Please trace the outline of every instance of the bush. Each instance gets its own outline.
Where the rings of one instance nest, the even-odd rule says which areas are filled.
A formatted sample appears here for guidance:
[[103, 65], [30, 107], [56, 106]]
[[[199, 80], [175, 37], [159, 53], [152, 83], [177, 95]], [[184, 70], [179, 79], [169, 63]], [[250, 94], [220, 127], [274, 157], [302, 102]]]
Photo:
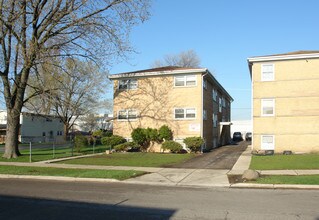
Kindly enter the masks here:
[[141, 128], [137, 128], [132, 131], [131, 136], [135, 143], [139, 144], [140, 146], [144, 147], [148, 146], [150, 140], [149, 139], [147, 134], [146, 129]]
[[114, 135], [110, 137], [105, 137], [101, 138], [101, 143], [104, 145], [108, 145], [112, 147], [114, 147], [115, 146], [126, 142], [126, 138], [125, 140], [123, 137], [116, 135]]
[[88, 141], [87, 137], [86, 137], [82, 135], [76, 135], [74, 139], [74, 147], [76, 152], [81, 152], [81, 150], [83, 147], [87, 147], [88, 145]]
[[101, 130], [96, 130], [98, 131], [94, 131], [92, 134], [92, 136], [101, 138], [104, 137], [111, 137], [113, 133], [111, 131]]
[[159, 134], [157, 129], [150, 128], [146, 128], [148, 129], [145, 129], [145, 131], [148, 143], [150, 141], [158, 142], [159, 140]]
[[133, 142], [127, 142], [125, 143], [124, 143], [114, 146], [114, 150], [118, 152], [121, 151], [138, 151], [140, 148], [141, 147], [137, 144]]
[[162, 145], [163, 150], [169, 150], [173, 153], [176, 153], [180, 152], [183, 148], [181, 144], [177, 142], [170, 140], [169, 141], [165, 141]]
[[184, 139], [184, 142], [189, 149], [194, 152], [196, 152], [200, 151], [201, 147], [204, 142], [204, 140], [200, 137], [189, 137]]
[[162, 125], [164, 126], [161, 126], [158, 132], [159, 134], [159, 139], [160, 141], [167, 140], [165, 141], [169, 140], [172, 140], [173, 138], [173, 133], [171, 129], [166, 125]]

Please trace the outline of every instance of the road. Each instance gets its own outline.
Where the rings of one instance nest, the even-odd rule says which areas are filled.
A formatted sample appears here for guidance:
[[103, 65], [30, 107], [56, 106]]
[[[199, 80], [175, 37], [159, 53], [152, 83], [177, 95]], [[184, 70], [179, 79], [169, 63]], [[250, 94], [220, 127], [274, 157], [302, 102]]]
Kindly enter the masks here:
[[66, 219], [70, 220], [75, 219], [187, 219], [281, 219], [306, 219], [319, 220], [319, 191], [289, 190], [266, 190], [211, 188], [193, 188], [138, 185], [119, 183], [67, 182], [12, 179], [0, 179], [0, 213], [1, 219]]
[[224, 146], [214, 149], [210, 152], [200, 155], [189, 160], [184, 163], [171, 166], [169, 167], [178, 168], [186, 168], [209, 169], [228, 169], [230, 170], [234, 165], [243, 151], [245, 151], [250, 142], [242, 141], [235, 145], [230, 145]]

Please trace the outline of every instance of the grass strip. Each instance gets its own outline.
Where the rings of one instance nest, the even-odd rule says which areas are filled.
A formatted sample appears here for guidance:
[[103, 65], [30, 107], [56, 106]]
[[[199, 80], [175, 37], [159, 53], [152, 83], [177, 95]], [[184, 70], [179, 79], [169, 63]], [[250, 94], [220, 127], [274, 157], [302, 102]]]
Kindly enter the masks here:
[[272, 175], [268, 176], [264, 176], [258, 179], [253, 183], [268, 184], [293, 184], [312, 185], [319, 185], [319, 175], [302, 175], [298, 176], [280, 175]]
[[303, 169], [319, 169], [319, 154], [305, 154], [301, 155], [284, 155], [262, 156], [252, 156], [251, 164], [250, 165], [250, 169], [259, 170], [270, 170]]
[[116, 166], [125, 166], [148, 167], [167, 167], [167, 166], [184, 162], [196, 156], [196, 154], [174, 154], [152, 153], [144, 153], [138, 152], [140, 153], [116, 153], [105, 155], [100, 155], [86, 158], [82, 158], [64, 161], [58, 162], [61, 163], [72, 164], [93, 165]]
[[57, 168], [47, 167], [34, 167], [20, 166], [0, 165], [0, 174], [23, 175], [47, 176], [56, 176], [69, 177], [92, 178], [102, 178], [122, 180], [139, 176], [147, 173], [142, 171], [126, 170], [105, 170], [83, 169]]

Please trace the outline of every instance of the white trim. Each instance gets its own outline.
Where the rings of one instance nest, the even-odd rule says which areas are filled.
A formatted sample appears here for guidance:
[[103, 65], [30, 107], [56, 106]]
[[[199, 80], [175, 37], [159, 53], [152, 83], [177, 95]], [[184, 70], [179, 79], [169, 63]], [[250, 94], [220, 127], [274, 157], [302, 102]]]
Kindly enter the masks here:
[[[261, 99], [261, 116], [267, 117], [272, 116], [276, 115], [275, 114], [275, 99], [271, 98], [264, 98], [266, 99]], [[273, 113], [271, 114], [264, 114], [263, 110], [264, 106], [263, 100], [264, 101], [272, 101], [272, 103]]]
[[254, 95], [254, 77], [252, 72], [251, 74], [251, 83], [252, 81], [251, 86], [251, 115], [252, 131], [252, 137], [251, 146], [251, 150], [254, 150], [254, 136], [253, 138], [254, 132], [254, 97], [253, 99]]
[[[264, 134], [260, 136], [261, 143], [260, 148], [263, 150], [274, 150], [275, 148], [275, 135], [268, 135]], [[266, 136], [272, 137], [272, 145], [268, 145], [264, 146], [266, 145], [263, 143], [263, 137]]]
[[[194, 107], [177, 107], [173, 108], [173, 119], [176, 120], [193, 120], [197, 118], [197, 109]], [[184, 111], [184, 118], [175, 118], [175, 110], [177, 109], [183, 109]], [[186, 109], [194, 109], [195, 111], [195, 117], [193, 118], [186, 118]]]
[[285, 55], [276, 55], [270, 56], [256, 57], [252, 57], [247, 59], [249, 63], [256, 62], [268, 61], [285, 60], [301, 59], [314, 58], [319, 58], [319, 53], [314, 53], [310, 54], [303, 54]]

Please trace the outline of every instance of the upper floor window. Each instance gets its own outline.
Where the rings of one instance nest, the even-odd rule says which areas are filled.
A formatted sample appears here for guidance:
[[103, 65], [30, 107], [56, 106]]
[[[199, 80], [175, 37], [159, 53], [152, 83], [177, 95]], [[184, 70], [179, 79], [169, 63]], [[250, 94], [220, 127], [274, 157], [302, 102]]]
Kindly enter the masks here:
[[137, 117], [137, 110], [127, 109], [123, 109], [125, 110], [120, 110], [118, 113], [118, 119], [123, 120], [132, 119], [136, 119]]
[[261, 108], [262, 114], [260, 115], [265, 116], [273, 116], [274, 114], [275, 104], [275, 100], [273, 99], [262, 99], [261, 102], [261, 106], [262, 110]]
[[206, 89], [207, 89], [207, 80], [203, 80], [203, 88]]
[[204, 108], [203, 113], [203, 120], [207, 120], [207, 112]]
[[137, 79], [126, 79], [124, 80], [119, 80], [119, 89], [122, 90], [128, 90], [137, 89]]
[[261, 67], [261, 81], [273, 81], [274, 79], [274, 64], [262, 64]]
[[217, 126], [218, 119], [217, 116], [218, 118], [217, 114], [214, 114], [212, 115], [213, 125], [215, 129]]
[[217, 101], [217, 90], [216, 89], [212, 89], [212, 97], [214, 101]]
[[194, 86], [196, 86], [196, 75], [186, 75], [182, 76], [175, 76], [174, 79], [174, 86], [177, 87]]
[[222, 100], [223, 99], [219, 98], [219, 112], [222, 112]]
[[174, 113], [174, 118], [177, 119], [192, 119], [196, 118], [196, 109], [194, 108], [175, 108]]

